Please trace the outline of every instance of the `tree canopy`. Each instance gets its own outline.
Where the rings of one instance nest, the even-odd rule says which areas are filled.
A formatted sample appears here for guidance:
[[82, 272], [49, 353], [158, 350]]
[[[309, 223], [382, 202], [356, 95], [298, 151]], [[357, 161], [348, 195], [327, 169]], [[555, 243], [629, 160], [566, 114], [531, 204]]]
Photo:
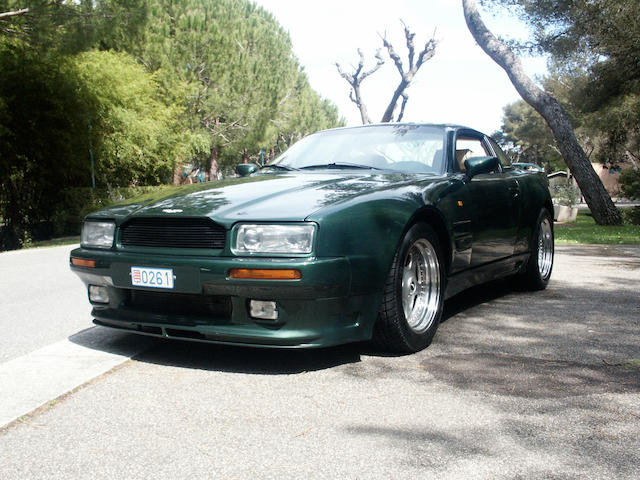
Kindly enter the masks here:
[[640, 4], [636, 1], [620, 0], [485, 0], [485, 5], [498, 5], [508, 8], [533, 27], [533, 41], [526, 46], [550, 55], [550, 73], [544, 80], [545, 89], [552, 92], [570, 113], [575, 127], [579, 129], [582, 142], [586, 149], [593, 152], [590, 159], [613, 166], [628, 164], [637, 171], [640, 167]]
[[541, 88], [525, 73], [520, 59], [511, 47], [490, 32], [482, 20], [475, 0], [462, 0], [465, 19], [470, 32], [479, 45], [507, 74], [510, 80], [523, 99], [542, 116], [553, 133], [558, 148], [565, 162], [571, 170], [594, 217], [598, 224], [619, 224], [622, 219], [600, 179], [592, 167], [584, 150], [578, 141], [570, 118], [562, 104], [549, 92]]
[[77, 0], [32, 0], [22, 3], [11, 0], [0, 0], [0, 225], [0, 243], [5, 247], [18, 245], [34, 231], [51, 220], [62, 188], [92, 185], [92, 173], [98, 186], [152, 185], [171, 181], [183, 165], [197, 166], [213, 177], [240, 161], [258, 157], [259, 151], [271, 156], [297, 138], [319, 129], [340, 125], [336, 107], [313, 91], [291, 48], [289, 36], [269, 13], [247, 0]]
[[626, 93], [637, 92], [640, 87], [640, 8], [640, 2], [625, 0], [485, 0], [484, 4], [497, 4], [507, 7], [533, 27], [534, 40], [531, 46], [536, 49], [550, 54], [555, 60], [559, 60], [572, 68], [576, 63], [581, 68], [586, 67], [588, 82], [583, 86], [590, 91], [589, 108], [596, 109], [614, 97]]

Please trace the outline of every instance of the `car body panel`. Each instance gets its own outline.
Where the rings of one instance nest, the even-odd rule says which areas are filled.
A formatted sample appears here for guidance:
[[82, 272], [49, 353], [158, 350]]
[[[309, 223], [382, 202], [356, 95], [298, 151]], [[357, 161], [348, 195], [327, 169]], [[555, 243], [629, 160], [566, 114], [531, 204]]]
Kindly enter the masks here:
[[[528, 259], [533, 227], [541, 208], [550, 208], [550, 199], [543, 175], [505, 167], [498, 172], [470, 177], [455, 169], [455, 144], [457, 132], [486, 138], [472, 129], [452, 125], [436, 127], [443, 129], [443, 161], [447, 171], [442, 174], [413, 173], [388, 170], [344, 168], [313, 170], [259, 172], [247, 177], [189, 186], [120, 203], [89, 215], [86, 220], [112, 220], [117, 224], [114, 246], [109, 249], [81, 247], [71, 252], [71, 257], [96, 261], [95, 268], [70, 266], [86, 285], [106, 286], [110, 295], [109, 305], [93, 303], [92, 314], [99, 324], [143, 334], [202, 341], [266, 346], [297, 347], [324, 346], [370, 339], [388, 274], [403, 237], [414, 222], [428, 222], [437, 233], [444, 256], [447, 279], [447, 297], [489, 279], [517, 272]], [[195, 249], [124, 246], [120, 243], [121, 227], [134, 218], [208, 218], [225, 229], [225, 248]], [[312, 222], [317, 228], [311, 254], [283, 255], [235, 255], [231, 247], [236, 225], [242, 223]], [[174, 269], [175, 289], [161, 294], [152, 289], [131, 285], [131, 266]], [[253, 280], [230, 278], [231, 268], [268, 269], [294, 269], [302, 273], [299, 280]], [[276, 301], [280, 316], [273, 322], [250, 317], [249, 300]], [[184, 305], [184, 313], [167, 302], [165, 310], [152, 304], [157, 297], [161, 303], [168, 298]]]

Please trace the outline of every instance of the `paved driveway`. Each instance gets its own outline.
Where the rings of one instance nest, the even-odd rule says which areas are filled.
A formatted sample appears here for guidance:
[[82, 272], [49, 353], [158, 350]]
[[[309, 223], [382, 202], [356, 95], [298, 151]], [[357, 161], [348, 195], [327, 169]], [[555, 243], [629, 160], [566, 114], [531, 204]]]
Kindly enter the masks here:
[[[464, 293], [448, 302], [445, 320], [428, 350], [410, 356], [382, 356], [360, 345], [323, 350], [294, 352], [231, 348], [161, 341], [125, 364], [0, 432], [0, 479], [47, 478], [299, 478], [578, 479], [640, 478], [640, 249], [636, 247], [559, 247], [552, 282], [546, 291], [533, 293], [513, 291], [507, 282], [499, 282]], [[90, 345], [97, 328], [69, 338], [74, 343]]]

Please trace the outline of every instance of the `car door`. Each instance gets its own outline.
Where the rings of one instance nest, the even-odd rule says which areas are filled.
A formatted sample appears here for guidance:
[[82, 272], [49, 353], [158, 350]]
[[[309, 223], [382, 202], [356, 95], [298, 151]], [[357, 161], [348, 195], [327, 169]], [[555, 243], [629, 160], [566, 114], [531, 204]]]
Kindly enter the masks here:
[[[471, 203], [470, 208], [472, 239], [471, 268], [499, 260], [513, 255], [517, 233], [519, 214], [519, 186], [517, 180], [500, 165], [496, 170], [490, 173], [476, 175], [466, 181], [467, 199]], [[456, 135], [454, 169], [466, 174], [464, 162], [467, 158], [482, 156], [496, 156], [488, 139], [478, 132], [462, 130]]]

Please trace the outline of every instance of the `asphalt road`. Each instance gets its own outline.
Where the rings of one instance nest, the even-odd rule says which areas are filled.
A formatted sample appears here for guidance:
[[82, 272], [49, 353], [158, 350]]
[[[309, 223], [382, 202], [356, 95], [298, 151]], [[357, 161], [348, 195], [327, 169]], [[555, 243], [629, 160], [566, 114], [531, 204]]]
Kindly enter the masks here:
[[[447, 303], [446, 318], [429, 349], [409, 356], [383, 356], [360, 345], [313, 351], [279, 351], [222, 347], [178, 342], [156, 342], [128, 362], [0, 432], [0, 479], [46, 478], [311, 478], [388, 479], [427, 478], [450, 479], [640, 479], [640, 247], [559, 247], [551, 285], [545, 292], [515, 292], [507, 282], [498, 282], [461, 294]], [[104, 348], [92, 340], [106, 331], [95, 328], [70, 337], [70, 341], [93, 348]]]
[[70, 246], [4, 252], [0, 253], [0, 332], [0, 363], [9, 360], [68, 337], [82, 329], [92, 326], [86, 292], [80, 280], [68, 269], [69, 253], [74, 247]]

